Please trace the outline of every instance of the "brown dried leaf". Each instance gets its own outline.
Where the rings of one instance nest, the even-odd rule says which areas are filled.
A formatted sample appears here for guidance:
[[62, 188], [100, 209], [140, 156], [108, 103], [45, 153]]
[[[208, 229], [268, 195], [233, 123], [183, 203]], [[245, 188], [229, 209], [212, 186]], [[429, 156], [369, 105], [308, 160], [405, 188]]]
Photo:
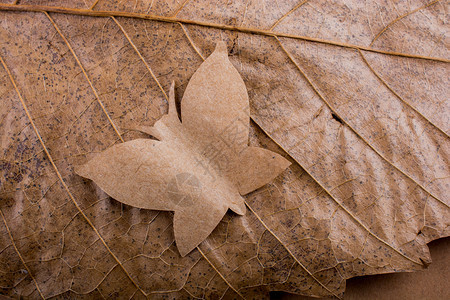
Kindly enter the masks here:
[[[431, 262], [426, 242], [449, 235], [449, 149], [448, 54], [445, 22], [447, 1], [333, 1], [284, 1], [222, 2], [182, 1], [58, 1], [21, 1], [19, 6], [0, 4], [0, 80], [2, 149], [1, 172], [2, 292], [11, 296], [95, 298], [101, 297], [262, 298], [274, 289], [315, 296], [342, 295], [346, 278], [369, 274], [416, 270]], [[230, 58], [248, 88], [252, 121], [250, 145], [263, 147], [282, 154], [294, 163], [270, 184], [246, 196], [247, 214], [241, 217], [228, 213], [208, 239], [186, 257], [180, 257], [174, 243], [171, 213], [133, 208], [111, 199], [94, 184], [75, 175], [72, 167], [115, 144], [142, 136], [124, 129], [152, 125], [167, 112], [167, 92], [173, 79], [177, 82], [177, 99], [181, 99], [190, 77], [213, 49], [217, 40], [226, 40]]]

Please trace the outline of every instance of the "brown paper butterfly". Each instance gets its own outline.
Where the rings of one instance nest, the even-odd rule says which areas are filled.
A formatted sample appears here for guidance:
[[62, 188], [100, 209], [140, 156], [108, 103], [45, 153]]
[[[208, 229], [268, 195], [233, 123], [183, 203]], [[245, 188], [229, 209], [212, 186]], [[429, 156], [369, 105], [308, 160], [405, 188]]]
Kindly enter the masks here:
[[138, 129], [158, 139], [138, 139], [112, 146], [85, 164], [76, 169], [76, 173], [92, 180], [111, 197], [125, 204], [144, 209], [174, 211], [174, 235], [180, 254], [184, 256], [201, 243], [214, 229], [229, 209], [240, 215], [246, 212], [245, 202], [241, 195], [247, 194], [269, 182], [290, 165], [289, 161], [277, 154], [262, 148], [248, 146], [249, 124], [249, 102], [246, 87], [238, 72], [228, 59], [226, 45], [219, 41], [214, 52], [202, 64], [192, 77], [188, 84], [181, 102], [181, 122], [176, 111], [174, 95], [174, 83], [171, 87], [169, 99], [169, 112], [155, 123], [154, 127], [142, 127]]

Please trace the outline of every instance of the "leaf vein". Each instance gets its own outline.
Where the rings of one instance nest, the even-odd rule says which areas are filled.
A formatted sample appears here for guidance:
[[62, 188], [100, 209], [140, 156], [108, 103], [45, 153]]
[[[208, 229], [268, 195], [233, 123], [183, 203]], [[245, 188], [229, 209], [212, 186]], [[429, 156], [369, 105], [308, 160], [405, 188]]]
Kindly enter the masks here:
[[349, 127], [353, 133], [359, 138], [379, 156], [384, 161], [410, 180], [419, 187], [425, 192], [433, 198], [448, 208], [450, 208], [448, 204], [447, 204], [429, 191], [422, 185], [417, 182], [411, 177], [389, 160], [373, 146], [363, 137], [344, 119], [343, 119], [335, 109], [324, 97], [313, 84], [312, 82], [306, 75], [292, 56], [282, 44], [278, 37], [275, 37], [283, 51], [284, 51], [290, 60], [296, 67], [300, 73], [305, 79], [319, 97], [329, 108], [344, 124]]
[[66, 37], [65, 37], [60, 29], [54, 21], [47, 12], [44, 12], [44, 13], [52, 24], [62, 39], [63, 39], [76, 61], [89, 84], [100, 106], [114, 130], [117, 134], [122, 142], [124, 142], [124, 141], [121, 135], [116, 126], [113, 122], [104, 105], [100, 99], [98, 94], [87, 74], [82, 64]]
[[9, 78], [15, 89], [24, 110], [36, 135], [56, 174], [64, 188], [67, 194], [78, 211], [83, 217], [101, 241], [102, 243], [113, 258], [120, 266], [132, 283], [145, 295], [146, 295], [131, 277], [119, 260], [111, 250], [107, 244], [94, 225], [82, 210], [76, 201], [63, 178], [45, 144], [42, 137], [39, 132], [26, 105], [24, 100], [15, 82], [9, 69], [1, 56], [0, 57], [0, 61], [4, 68], [8, 74]]
[[267, 226], [259, 215], [253, 210], [246, 200], [245, 202], [246, 205], [249, 209], [255, 216], [268, 232], [282, 245], [299, 266], [307, 272], [309, 276], [310, 276], [321, 286], [327, 291], [334, 296], [339, 299], [341, 298], [336, 293], [332, 291], [323, 283], [316, 278], [298, 259], [292, 252], [275, 233]]
[[199, 252], [203, 257], [211, 266], [222, 279], [227, 285], [243, 299], [245, 299], [245, 297], [235, 288], [231, 285], [231, 284], [215, 266], [207, 257], [200, 248], [201, 247], [197, 247], [197, 249]]
[[390, 27], [399, 21], [421, 10], [429, 7], [435, 4], [441, 0], [435, 0], [423, 6], [409, 12], [403, 15], [398, 17], [385, 26], [374, 38], [370, 44], [369, 47], [372, 47], [373, 45], [380, 36]]
[[174, 10], [174, 11], [171, 15], [172, 19], [173, 18], [177, 17], [178, 13], [184, 8], [189, 1], [190, 0], [185, 0], [179, 7]]
[[302, 40], [341, 47], [357, 49], [394, 56], [398, 56], [412, 58], [444, 62], [450, 62], [449, 59], [419, 55], [391, 51], [387, 51], [364, 46], [357, 45], [310, 37], [271, 31], [262, 29], [242, 27], [230, 25], [212, 23], [201, 21], [177, 18], [155, 15], [150, 15], [131, 12], [109, 11], [96, 11], [88, 9], [81, 9], [39, 5], [14, 5], [0, 3], [0, 10], [7, 11], [44, 12], [42, 11], [66, 14], [90, 16], [95, 17], [122, 17], [144, 19], [162, 22], [188, 24], [219, 29], [274, 37], [282, 37]]
[[[29, 275], [33, 281], [35, 285], [38, 292], [42, 299], [46, 299], [42, 293], [36, 280], [32, 274], [30, 268], [26, 265], [25, 261], [22, 256], [17, 247], [13, 238], [5, 217], [1, 209], [0, 210], [0, 214], [1, 216], [7, 231], [13, 247], [19, 258], [26, 269]], [[3, 65], [3, 61], [1, 57], [0, 56], [0, 59]]]
[[450, 136], [442, 129], [436, 125], [430, 120], [417, 110], [413, 105], [409, 103], [405, 100], [396, 92], [394, 90], [375, 70], [369, 63], [364, 55], [360, 49], [358, 49], [358, 51], [366, 65], [377, 78], [400, 100], [414, 111], [424, 119], [448, 138], [450, 138]]
[[285, 14], [276, 21], [269, 29], [269, 31], [273, 31], [274, 28], [289, 15], [297, 10], [302, 6], [308, 2], [308, 0], [304, 0], [298, 3], [298, 4]]

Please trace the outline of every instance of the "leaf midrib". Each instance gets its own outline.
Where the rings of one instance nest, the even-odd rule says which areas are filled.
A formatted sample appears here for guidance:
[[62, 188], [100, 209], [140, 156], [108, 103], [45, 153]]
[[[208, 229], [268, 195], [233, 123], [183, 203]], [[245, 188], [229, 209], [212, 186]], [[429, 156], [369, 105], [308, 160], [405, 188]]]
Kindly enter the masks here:
[[24, 259], [17, 247], [13, 238], [12, 234], [8, 225], [5, 217], [1, 209], [0, 210], [0, 215], [2, 219], [6, 229], [12, 245], [20, 260], [34, 283], [39, 294], [42, 299], [45, 299], [45, 296], [43, 295], [41, 290], [35, 278], [31, 272]]
[[235, 26], [208, 22], [156, 15], [150, 15], [139, 13], [115, 11], [106, 11], [86, 9], [69, 8], [53, 6], [37, 5], [28, 5], [0, 4], [0, 10], [7, 11], [42, 12], [51, 12], [64, 14], [79, 15], [97, 17], [123, 17], [139, 19], [144, 19], [169, 23], [181, 23], [231, 31], [235, 31], [260, 35], [296, 39], [319, 43], [332, 45], [342, 47], [362, 50], [389, 55], [429, 60], [443, 62], [450, 62], [450, 59], [398, 52], [381, 50], [366, 46], [340, 42], [317, 38], [279, 32], [268, 30], [246, 27]]

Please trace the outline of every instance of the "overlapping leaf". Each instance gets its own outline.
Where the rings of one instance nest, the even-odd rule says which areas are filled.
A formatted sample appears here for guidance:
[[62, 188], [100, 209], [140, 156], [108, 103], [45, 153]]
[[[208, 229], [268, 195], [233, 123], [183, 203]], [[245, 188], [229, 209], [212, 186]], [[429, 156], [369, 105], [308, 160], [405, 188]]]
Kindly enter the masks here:
[[[318, 296], [343, 294], [346, 278], [367, 274], [420, 269], [430, 261], [426, 242], [448, 235], [449, 209], [449, 152], [448, 51], [446, 47], [446, 1], [411, 1], [394, 4], [388, 1], [309, 1], [275, 4], [271, 1], [240, 2], [166, 1], [100, 1], [89, 3], [82, 1], [20, 1], [19, 6], [0, 4], [0, 14], [1, 173], [2, 292], [11, 296], [40, 297], [132, 297], [229, 298], [267, 296], [268, 291], [279, 290]], [[126, 128], [153, 124], [167, 111], [167, 93], [172, 80], [177, 81], [179, 99], [190, 77], [219, 39], [227, 41], [231, 61], [243, 77], [249, 92], [252, 120], [251, 145], [260, 145], [290, 158], [294, 164], [274, 182], [246, 197], [248, 212], [245, 217], [229, 213], [205, 242], [189, 255], [181, 259], [174, 244], [171, 213], [129, 208], [109, 198], [93, 184], [73, 174], [73, 168], [111, 145], [137, 136]]]

